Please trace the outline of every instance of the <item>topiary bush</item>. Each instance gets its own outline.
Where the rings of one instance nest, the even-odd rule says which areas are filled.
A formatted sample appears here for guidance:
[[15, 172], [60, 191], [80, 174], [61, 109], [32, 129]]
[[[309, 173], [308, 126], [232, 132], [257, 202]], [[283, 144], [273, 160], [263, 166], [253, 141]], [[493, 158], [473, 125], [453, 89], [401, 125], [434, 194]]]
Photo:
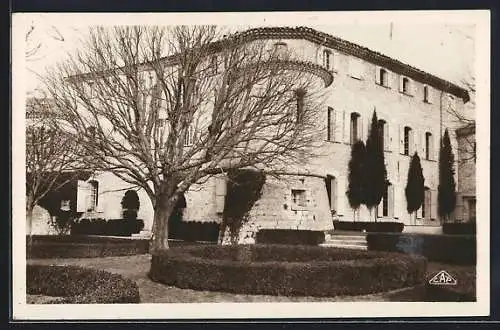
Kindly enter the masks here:
[[154, 281], [183, 288], [199, 290], [222, 291], [247, 294], [285, 295], [290, 296], [319, 296], [360, 295], [387, 291], [420, 285], [425, 281], [426, 259], [422, 257], [395, 253], [375, 252], [312, 246], [272, 245], [257, 245], [213, 245], [172, 248], [160, 254], [153, 255], [149, 276]]
[[265, 244], [289, 244], [296, 245], [294, 244], [307, 245], [318, 245], [325, 242], [325, 233], [322, 231], [304, 230], [282, 229], [261, 229], [257, 232], [256, 239], [256, 243]]
[[104, 304], [117, 303], [140, 303], [139, 289], [136, 283], [119, 275], [103, 271], [73, 266], [37, 265], [27, 265], [26, 281], [27, 287], [27, 294], [62, 297], [63, 298], [51, 303], [76, 304], [81, 304], [100, 303]]

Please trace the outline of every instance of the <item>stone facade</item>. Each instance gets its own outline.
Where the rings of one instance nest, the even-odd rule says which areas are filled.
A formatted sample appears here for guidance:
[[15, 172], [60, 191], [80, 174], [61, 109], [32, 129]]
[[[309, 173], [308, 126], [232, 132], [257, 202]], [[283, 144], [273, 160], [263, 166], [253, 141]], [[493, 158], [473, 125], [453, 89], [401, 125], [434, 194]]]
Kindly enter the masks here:
[[[267, 40], [271, 48], [275, 42], [284, 43], [296, 60], [323, 66], [333, 77], [333, 82], [321, 90], [325, 96], [324, 111], [319, 115], [318, 130], [322, 132], [316, 157], [311, 158], [279, 178], [268, 176], [261, 199], [257, 201], [250, 213], [250, 220], [242, 230], [240, 240], [251, 242], [257, 228], [289, 228], [327, 230], [332, 228], [332, 219], [353, 221], [353, 212], [346, 197], [347, 183], [347, 165], [349, 160], [353, 133], [359, 139], [366, 140], [374, 109], [384, 128], [384, 144], [389, 186], [386, 197], [379, 207], [379, 221], [399, 221], [407, 224], [440, 225], [437, 215], [437, 202], [439, 137], [452, 120], [445, 110], [450, 106], [460, 111], [468, 100], [468, 93], [458, 86], [393, 59], [359, 46], [308, 28], [263, 28], [244, 33], [243, 41]], [[186, 194], [187, 206], [184, 213], [184, 221], [221, 221], [225, 193], [223, 177], [214, 177], [201, 184], [192, 186]], [[422, 161], [426, 190], [425, 207], [418, 211], [416, 223], [411, 223], [410, 216], [406, 210], [404, 191], [411, 155], [418, 153]], [[127, 187], [125, 183], [110, 173], [98, 175], [99, 193], [98, 211], [106, 218], [117, 218], [121, 210], [120, 201]], [[153, 216], [152, 206], [147, 195], [139, 191], [141, 206], [138, 218], [145, 219], [146, 228], [151, 228]], [[360, 221], [371, 221], [368, 210], [362, 207], [359, 214]], [[457, 149], [457, 140], [451, 130], [452, 145]]]
[[464, 222], [475, 221], [476, 213], [476, 152], [475, 129], [475, 124], [469, 124], [457, 130], [456, 133], [458, 141], [458, 159], [457, 163], [458, 173], [457, 191], [458, 189], [457, 200], [457, 208], [455, 214], [456, 221]]

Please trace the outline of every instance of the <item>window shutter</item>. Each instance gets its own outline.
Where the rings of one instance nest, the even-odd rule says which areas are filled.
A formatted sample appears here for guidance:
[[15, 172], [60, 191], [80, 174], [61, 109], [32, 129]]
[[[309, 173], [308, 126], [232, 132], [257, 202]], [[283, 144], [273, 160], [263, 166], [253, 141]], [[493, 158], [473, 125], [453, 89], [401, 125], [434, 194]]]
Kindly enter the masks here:
[[363, 140], [363, 142], [366, 138], [365, 133], [365, 127], [364, 122], [363, 118], [364, 119], [362, 115], [360, 115], [357, 120], [358, 130], [357, 128], [358, 134], [358, 140]]
[[226, 191], [227, 187], [226, 181], [224, 176], [217, 176], [215, 179], [215, 188], [216, 208], [216, 212], [219, 213], [223, 213], [224, 209]]
[[392, 184], [388, 186], [388, 216], [391, 218], [395, 217], [394, 216], [394, 187]]
[[412, 156], [416, 149], [415, 146], [415, 140], [414, 135], [415, 137], [415, 132], [412, 128], [409, 132], [409, 155]]
[[433, 219], [437, 219], [437, 190], [430, 190], [430, 212], [430, 218]]
[[391, 147], [391, 142], [390, 135], [391, 137], [389, 130], [389, 124], [387, 121], [384, 126], [384, 150], [389, 151], [391, 150], [390, 145]]
[[379, 218], [383, 217], [383, 197], [377, 207], [377, 218]]
[[344, 121], [343, 130], [344, 142], [346, 143], [350, 143], [350, 123], [351, 125], [350, 115], [351, 114], [346, 111], [343, 111], [343, 123]]
[[77, 212], [86, 212], [88, 208], [89, 204], [90, 192], [90, 188], [88, 183], [84, 181], [80, 180], [78, 180], [77, 185]]
[[403, 125], [399, 125], [399, 150], [400, 154], [404, 154], [404, 127]]
[[394, 203], [391, 205], [395, 206], [393, 208], [393, 216], [400, 219], [401, 220], [402, 213], [401, 210], [406, 207], [405, 206], [405, 200], [403, 197], [403, 189], [399, 188], [395, 188], [392, 185], [393, 189], [393, 197]]
[[428, 93], [427, 96], [427, 102], [429, 103], [433, 103], [433, 88], [431, 86], [427, 86]]
[[340, 54], [335, 52], [333, 54], [333, 67], [334, 71], [338, 71], [340, 68]]
[[404, 76], [400, 75], [399, 78], [399, 91], [402, 92], [403, 92], [403, 80]]
[[332, 178], [331, 181], [331, 192], [330, 190], [331, 198], [331, 210], [337, 210], [337, 182], [336, 178]]
[[334, 125], [334, 141], [338, 142], [342, 142], [343, 122], [343, 112], [338, 110], [333, 109]]
[[420, 134], [420, 144], [419, 153], [421, 158], [425, 159], [426, 153], [426, 131], [422, 131]]
[[377, 66], [375, 68], [375, 80], [376, 84], [380, 84], [380, 70], [381, 68]]
[[439, 160], [439, 156], [440, 142], [441, 138], [436, 135], [433, 139], [434, 141], [433, 140], [434, 151], [433, 149], [434, 160]]

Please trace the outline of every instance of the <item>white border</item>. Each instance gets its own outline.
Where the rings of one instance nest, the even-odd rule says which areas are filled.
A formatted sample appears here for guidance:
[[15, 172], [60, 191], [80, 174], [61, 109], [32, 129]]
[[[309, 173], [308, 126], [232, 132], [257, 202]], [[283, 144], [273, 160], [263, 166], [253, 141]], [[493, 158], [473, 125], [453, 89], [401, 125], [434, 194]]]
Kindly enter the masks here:
[[118, 319], [200, 319], [281, 318], [386, 317], [479, 316], [489, 315], [490, 294], [489, 209], [489, 178], [490, 78], [490, 12], [485, 10], [469, 11], [400, 11], [378, 12], [302, 12], [226, 13], [124, 13], [105, 14], [69, 13], [43, 14], [49, 19], [58, 21], [69, 20], [76, 25], [83, 21], [87, 24], [115, 25], [122, 24], [202, 24], [246, 25], [279, 25], [283, 26], [376, 23], [398, 22], [439, 23], [476, 24], [476, 75], [477, 91], [476, 136], [478, 149], [477, 160], [477, 216], [478, 222], [477, 245], [478, 254], [477, 265], [477, 302], [449, 303], [378, 302], [288, 303], [216, 303], [180, 304], [97, 305], [50, 305], [26, 305], [25, 300], [25, 187], [24, 180], [25, 158], [24, 115], [25, 111], [24, 68], [24, 26], [34, 14], [15, 13], [12, 19], [12, 84], [13, 88], [12, 103], [12, 159], [13, 245], [12, 249], [13, 255], [13, 316], [15, 320], [27, 320]]

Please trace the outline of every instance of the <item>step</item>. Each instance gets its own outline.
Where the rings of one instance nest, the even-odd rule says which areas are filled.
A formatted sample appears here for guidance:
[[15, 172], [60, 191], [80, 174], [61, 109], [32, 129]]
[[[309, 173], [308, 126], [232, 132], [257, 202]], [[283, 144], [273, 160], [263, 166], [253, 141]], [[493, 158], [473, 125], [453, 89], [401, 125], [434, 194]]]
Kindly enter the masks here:
[[330, 247], [341, 248], [352, 249], [367, 250], [367, 246], [363, 245], [344, 244], [336, 244], [328, 243], [324, 243], [319, 246], [326, 247]]
[[335, 234], [330, 236], [331, 239], [343, 239], [347, 240], [354, 239], [359, 239], [366, 240], [366, 236], [364, 235], [337, 235]]
[[338, 240], [333, 239], [329, 240], [326, 240], [325, 243], [338, 244], [344, 244], [361, 245], [367, 245], [367, 242], [363, 240]]

